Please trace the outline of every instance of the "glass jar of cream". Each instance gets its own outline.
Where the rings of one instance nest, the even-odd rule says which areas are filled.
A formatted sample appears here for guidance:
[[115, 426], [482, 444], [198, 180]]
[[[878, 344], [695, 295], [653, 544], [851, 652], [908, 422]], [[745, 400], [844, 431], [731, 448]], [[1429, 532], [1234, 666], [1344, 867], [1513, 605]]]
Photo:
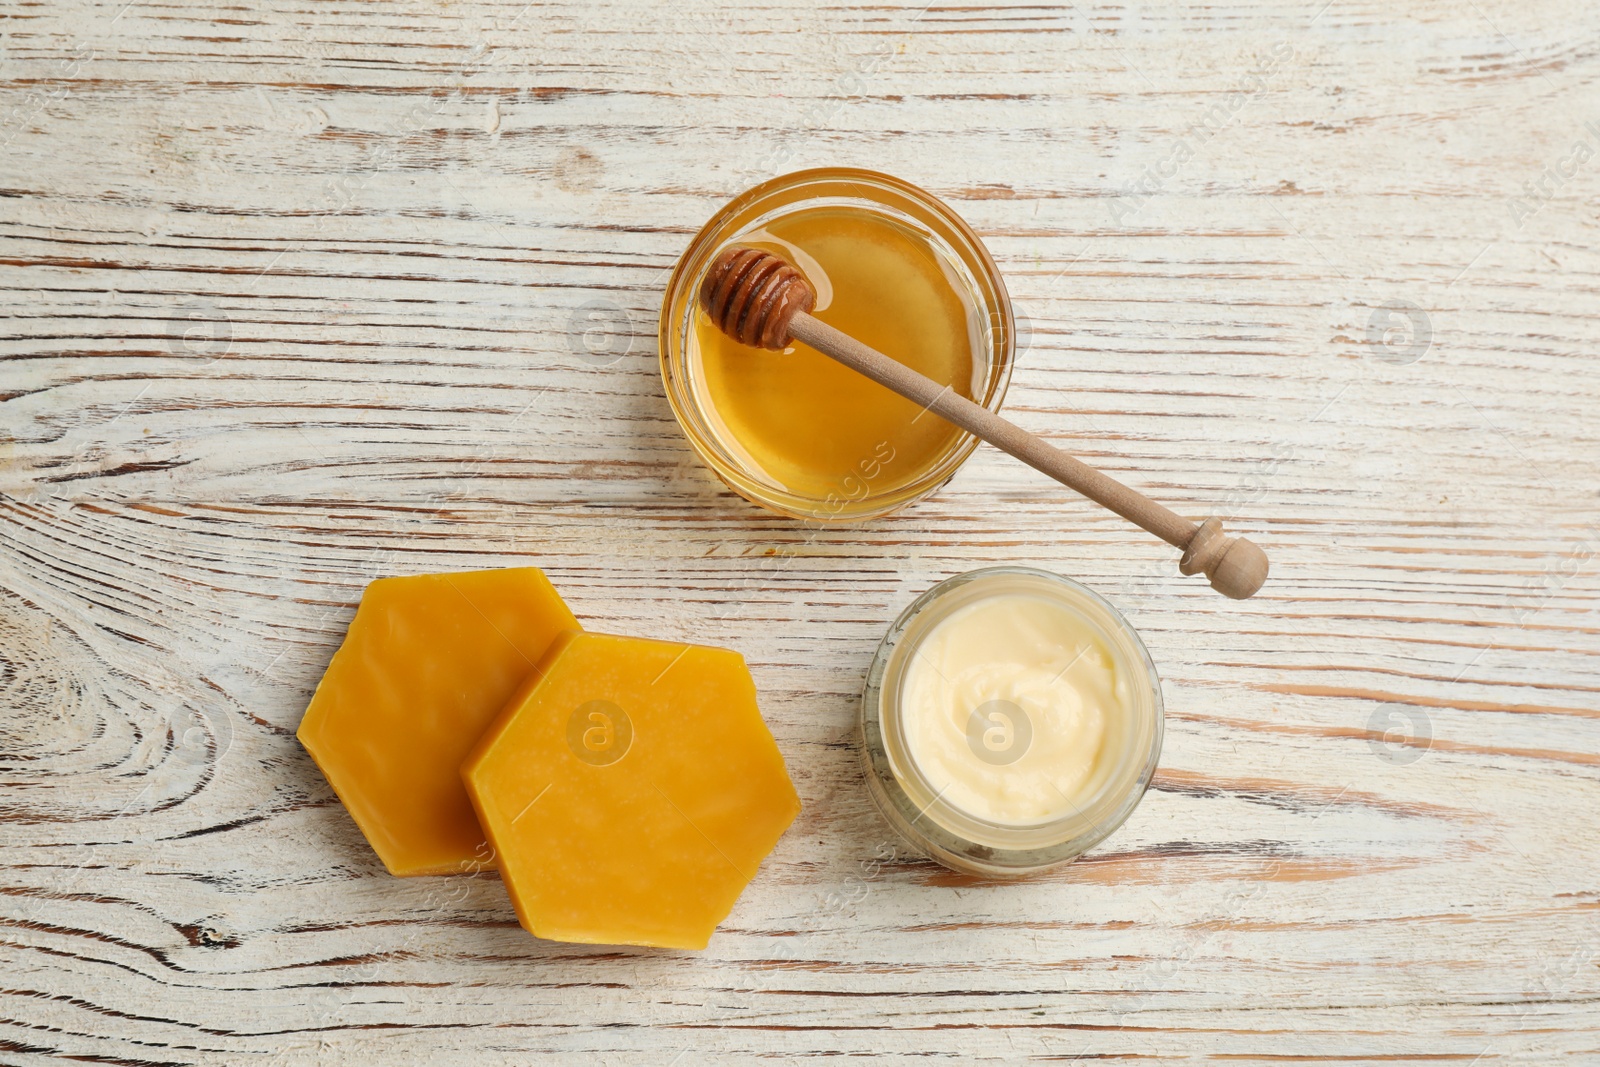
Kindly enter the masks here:
[[782, 255], [804, 275], [817, 296], [813, 314], [993, 411], [999, 409], [1008, 383], [1014, 346], [1012, 311], [1002, 278], [978, 236], [944, 203], [908, 182], [866, 170], [831, 168], [786, 174], [741, 193], [706, 223], [680, 258], [665, 292], [660, 323], [660, 356], [666, 395], [690, 444], [727, 485], [756, 504], [796, 518], [822, 522], [859, 520], [886, 515], [919, 499], [947, 481], [978, 443], [971, 435], [798, 341], [779, 353], [742, 345], [719, 330], [698, 303], [705, 271], [729, 243], [758, 247]]
[[977, 570], [946, 580], [916, 599], [889, 628], [869, 671], [862, 704], [863, 755], [871, 794], [885, 817], [911, 844], [952, 869], [993, 877], [1023, 876], [1066, 862], [1105, 839], [1127, 819], [1147, 789], [1160, 755], [1164, 725], [1159, 679], [1140, 637], [1109, 602], [1075, 581], [1034, 568], [1006, 566]]

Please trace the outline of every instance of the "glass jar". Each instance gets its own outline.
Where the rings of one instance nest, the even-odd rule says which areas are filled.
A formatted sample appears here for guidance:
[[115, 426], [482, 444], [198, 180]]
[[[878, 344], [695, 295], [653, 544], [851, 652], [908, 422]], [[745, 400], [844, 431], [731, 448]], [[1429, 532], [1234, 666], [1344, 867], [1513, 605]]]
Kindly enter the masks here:
[[[1164, 724], [1160, 682], [1149, 655], [1137, 633], [1108, 601], [1079, 583], [1046, 571], [1016, 565], [974, 570], [939, 583], [914, 601], [889, 628], [869, 670], [861, 706], [862, 754], [871, 796], [886, 819], [913, 847], [954, 870], [991, 877], [1017, 877], [1045, 870], [1070, 860], [1104, 840], [1126, 820], [1145, 793], [1159, 760]], [[919, 762], [908, 732], [904, 697], [909, 667], [942, 623], [964, 609], [1004, 597], [1038, 597], [1096, 641], [1111, 677], [1117, 678], [1118, 710], [1106, 720], [1097, 755], [1106, 762], [1095, 787], [1067, 801], [1061, 814], [1036, 819], [992, 818], [952, 799], [957, 790], [936, 786]], [[992, 767], [986, 780], [997, 781]]]
[[[724, 482], [743, 497], [779, 513], [815, 522], [855, 521], [887, 515], [944, 485], [975, 448], [977, 439], [796, 342], [782, 354], [742, 348], [716, 334], [698, 300], [699, 287], [712, 261], [728, 244], [755, 244], [786, 255], [819, 290], [816, 315], [911, 365], [943, 346], [951, 346], [948, 383], [990, 410], [999, 410], [1009, 380], [1014, 348], [1014, 318], [1004, 282], [978, 236], [947, 206], [927, 192], [898, 179], [866, 170], [828, 167], [774, 178], [737, 196], [706, 223], [680, 258], [666, 289], [660, 322], [660, 354], [666, 395], [691, 446]], [[859, 274], [837, 292], [817, 265], [826, 247], [837, 265]], [[914, 294], [894, 292], [893, 274], [866, 268], [872, 256], [916, 282]], [[896, 433], [879, 433], [863, 414], [900, 426]], [[770, 447], [780, 430], [788, 435], [781, 455]], [[787, 385], [776, 377], [784, 367], [795, 369]], [[816, 246], [794, 236], [806, 227]], [[928, 306], [946, 317], [918, 312]], [[865, 293], [875, 282], [886, 291]]]

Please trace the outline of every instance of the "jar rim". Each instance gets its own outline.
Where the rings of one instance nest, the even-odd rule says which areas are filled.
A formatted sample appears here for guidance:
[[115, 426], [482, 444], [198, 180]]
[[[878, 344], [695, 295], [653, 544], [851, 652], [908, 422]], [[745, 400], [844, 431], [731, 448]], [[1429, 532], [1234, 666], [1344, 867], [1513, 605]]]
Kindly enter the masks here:
[[788, 491], [751, 474], [719, 442], [691, 383], [686, 336], [694, 321], [695, 293], [716, 252], [750, 228], [750, 219], [769, 218], [777, 208], [801, 209], [811, 202], [824, 200], [827, 188], [866, 201], [881, 211], [913, 212], [923, 231], [970, 274], [975, 284], [970, 295], [978, 312], [987, 318], [988, 364], [982, 397], [973, 398], [994, 412], [1000, 409], [1008, 386], [1015, 353], [1015, 319], [1005, 282], [979, 235], [942, 200], [906, 180], [866, 169], [838, 167], [801, 170], [769, 179], [740, 193], [722, 207], [702, 226], [676, 263], [664, 293], [659, 325], [659, 355], [665, 392], [676, 419], [694, 451], [734, 491], [754, 503], [790, 517], [825, 524], [880, 518], [918, 501], [946, 483], [973, 452], [979, 440], [959, 429], [943, 454], [916, 478], [891, 490], [873, 493], [868, 486], [841, 486], [841, 492], [818, 496]]

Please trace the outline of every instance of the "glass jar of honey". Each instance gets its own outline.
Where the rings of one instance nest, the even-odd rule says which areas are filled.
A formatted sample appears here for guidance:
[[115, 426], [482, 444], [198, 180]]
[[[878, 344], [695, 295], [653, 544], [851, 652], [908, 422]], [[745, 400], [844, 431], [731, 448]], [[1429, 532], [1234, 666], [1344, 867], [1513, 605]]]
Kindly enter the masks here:
[[1015, 338], [1012, 310], [1003, 281], [978, 236], [940, 200], [907, 182], [867, 170], [832, 168], [799, 172], [770, 180], [737, 196], [703, 227], [678, 262], [665, 293], [660, 324], [660, 346], [665, 392], [695, 451], [731, 488], [751, 501], [786, 515], [820, 522], [853, 521], [883, 516], [920, 499], [946, 482], [978, 443], [970, 434], [797, 341], [779, 353], [745, 346], [719, 331], [698, 303], [700, 283], [717, 254], [729, 244], [754, 246], [781, 254], [803, 274], [817, 295], [813, 315], [994, 411], [999, 409], [1009, 380]]

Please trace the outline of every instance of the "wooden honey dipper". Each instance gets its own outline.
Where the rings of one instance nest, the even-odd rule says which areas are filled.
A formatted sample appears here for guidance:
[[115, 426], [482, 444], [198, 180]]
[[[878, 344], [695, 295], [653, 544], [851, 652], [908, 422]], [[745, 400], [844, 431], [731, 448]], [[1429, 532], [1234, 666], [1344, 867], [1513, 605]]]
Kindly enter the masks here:
[[1179, 568], [1185, 576], [1204, 572], [1214, 589], [1231, 598], [1244, 599], [1258, 591], [1268, 575], [1268, 557], [1250, 540], [1225, 536], [1220, 521], [1212, 516], [1197, 525], [965, 397], [809, 315], [816, 297], [805, 277], [778, 255], [750, 247], [732, 246], [721, 252], [706, 274], [700, 290], [701, 303], [719, 329], [745, 345], [781, 351], [791, 339], [801, 341], [1037, 469], [1182, 550]]

